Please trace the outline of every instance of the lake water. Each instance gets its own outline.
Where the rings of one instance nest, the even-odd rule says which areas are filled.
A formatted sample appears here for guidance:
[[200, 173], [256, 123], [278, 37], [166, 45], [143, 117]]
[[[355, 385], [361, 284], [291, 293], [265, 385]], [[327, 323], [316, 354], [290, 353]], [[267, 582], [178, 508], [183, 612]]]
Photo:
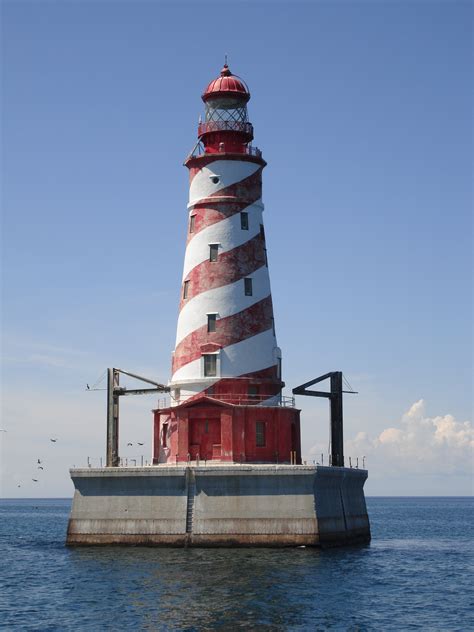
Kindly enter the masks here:
[[464, 632], [474, 629], [472, 614], [472, 533], [474, 501], [467, 498], [367, 498], [373, 538], [371, 545], [339, 549], [321, 550], [306, 548], [278, 549], [163, 549], [124, 547], [66, 549], [64, 543], [71, 500], [0, 500], [0, 630], [187, 630], [379, 630], [458, 630]]

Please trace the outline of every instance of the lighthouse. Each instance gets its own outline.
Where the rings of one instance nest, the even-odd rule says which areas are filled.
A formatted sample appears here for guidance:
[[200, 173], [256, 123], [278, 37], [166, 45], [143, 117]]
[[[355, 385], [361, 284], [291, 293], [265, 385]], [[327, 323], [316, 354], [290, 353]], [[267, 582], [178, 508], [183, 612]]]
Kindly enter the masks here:
[[[277, 343], [263, 215], [262, 172], [266, 165], [260, 150], [253, 145], [254, 131], [248, 116], [249, 88], [225, 63], [218, 77], [203, 91], [204, 116], [199, 122], [195, 147], [184, 163], [189, 172], [189, 200], [185, 217], [186, 232], [183, 273], [181, 278], [175, 346], [172, 354], [170, 379], [167, 385], [118, 368], [108, 368], [107, 399], [107, 454], [105, 466], [74, 468], [70, 471], [75, 490], [66, 542], [69, 546], [92, 545], [143, 544], [157, 546], [322, 546], [370, 541], [370, 527], [363, 488], [368, 471], [344, 462], [342, 422], [342, 371], [332, 371], [292, 389], [293, 394], [327, 398], [330, 405], [331, 453], [326, 461], [301, 462], [300, 417], [294, 398], [283, 395], [282, 355]], [[119, 400], [125, 396], [151, 393], [170, 393], [154, 410], [152, 463], [119, 457]], [[147, 383], [147, 387], [130, 388], [119, 383], [120, 374]], [[312, 390], [308, 387], [330, 380], [330, 391]]]
[[282, 397], [282, 354], [277, 344], [263, 215], [262, 172], [266, 164], [260, 150], [253, 145], [254, 131], [247, 110], [250, 93], [245, 81], [233, 74], [226, 63], [218, 77], [210, 82], [202, 94], [205, 112], [198, 126], [198, 142], [184, 163], [189, 171], [189, 199], [187, 211], [186, 242], [175, 347], [172, 356], [171, 396], [169, 406], [155, 411], [155, 463], [180, 462], [191, 460], [248, 462], [300, 462], [300, 430], [299, 411], [293, 407], [293, 398]]

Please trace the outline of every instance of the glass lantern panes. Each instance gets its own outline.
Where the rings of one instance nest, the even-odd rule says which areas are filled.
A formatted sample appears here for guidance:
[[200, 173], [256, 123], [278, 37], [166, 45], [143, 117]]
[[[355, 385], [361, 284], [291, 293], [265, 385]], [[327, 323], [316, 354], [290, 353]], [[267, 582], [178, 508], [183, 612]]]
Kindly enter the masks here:
[[206, 122], [214, 122], [221, 121], [233, 123], [244, 123], [248, 122], [248, 117], [246, 104], [240, 99], [227, 97], [216, 99], [212, 99], [212, 101], [206, 103], [206, 110], [205, 112]]

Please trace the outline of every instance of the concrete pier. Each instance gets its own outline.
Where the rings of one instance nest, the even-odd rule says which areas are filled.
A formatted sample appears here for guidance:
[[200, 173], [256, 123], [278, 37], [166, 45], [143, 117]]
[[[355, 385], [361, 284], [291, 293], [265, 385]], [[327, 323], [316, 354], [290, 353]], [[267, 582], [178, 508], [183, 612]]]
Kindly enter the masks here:
[[190, 465], [127, 468], [73, 469], [71, 475], [75, 490], [67, 537], [67, 545], [94, 545], [131, 544], [168, 546], [319, 546], [369, 542], [370, 529], [363, 488], [368, 473], [364, 470], [335, 467], [292, 465]]

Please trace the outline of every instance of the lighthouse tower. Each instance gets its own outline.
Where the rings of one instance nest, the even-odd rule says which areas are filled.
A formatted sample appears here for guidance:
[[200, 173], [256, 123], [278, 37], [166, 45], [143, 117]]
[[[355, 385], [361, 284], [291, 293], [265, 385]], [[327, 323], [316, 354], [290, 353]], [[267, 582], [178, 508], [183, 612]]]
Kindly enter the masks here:
[[232, 74], [226, 63], [217, 78], [209, 83], [202, 96], [205, 107], [205, 117], [198, 125], [198, 142], [185, 163], [190, 175], [187, 234], [175, 347], [172, 358], [171, 401], [169, 406], [155, 411], [155, 463], [195, 460], [211, 460], [247, 462], [300, 462], [299, 411], [282, 395], [281, 354], [276, 339], [263, 216], [262, 187], [262, 171], [266, 164], [259, 149], [253, 146], [253, 125], [248, 121], [247, 104], [251, 95], [244, 81]]

